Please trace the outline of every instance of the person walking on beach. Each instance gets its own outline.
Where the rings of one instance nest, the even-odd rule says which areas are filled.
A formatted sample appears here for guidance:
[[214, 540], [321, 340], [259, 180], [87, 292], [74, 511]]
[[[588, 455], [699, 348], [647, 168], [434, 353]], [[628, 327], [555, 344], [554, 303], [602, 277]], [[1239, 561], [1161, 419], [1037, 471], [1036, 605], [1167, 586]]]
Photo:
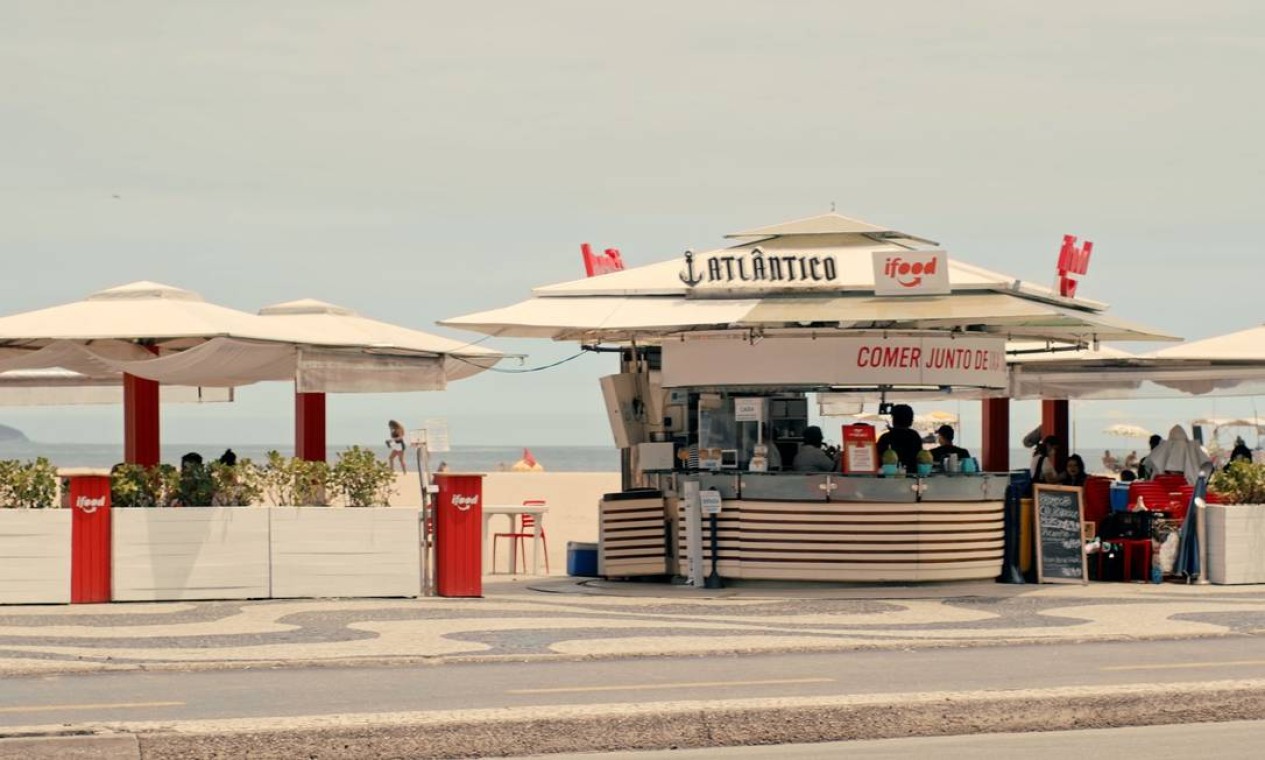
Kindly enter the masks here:
[[405, 432], [404, 427], [398, 422], [394, 420], [389, 420], [388, 424], [391, 437], [385, 441], [389, 451], [388, 464], [394, 471], [394, 463], [398, 461], [401, 473], [407, 474], [407, 468], [404, 453], [407, 446], [404, 438]]

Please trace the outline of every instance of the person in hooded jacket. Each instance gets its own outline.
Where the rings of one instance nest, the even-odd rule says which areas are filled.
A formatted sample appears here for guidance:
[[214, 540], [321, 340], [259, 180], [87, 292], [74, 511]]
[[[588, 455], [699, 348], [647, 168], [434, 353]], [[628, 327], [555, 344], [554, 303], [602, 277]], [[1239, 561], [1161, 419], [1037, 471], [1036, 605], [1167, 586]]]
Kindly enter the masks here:
[[1154, 448], [1147, 458], [1150, 477], [1165, 473], [1175, 473], [1184, 475], [1188, 483], [1194, 484], [1203, 465], [1211, 460], [1209, 454], [1196, 442], [1191, 440], [1181, 425], [1174, 425], [1169, 433], [1169, 437]]

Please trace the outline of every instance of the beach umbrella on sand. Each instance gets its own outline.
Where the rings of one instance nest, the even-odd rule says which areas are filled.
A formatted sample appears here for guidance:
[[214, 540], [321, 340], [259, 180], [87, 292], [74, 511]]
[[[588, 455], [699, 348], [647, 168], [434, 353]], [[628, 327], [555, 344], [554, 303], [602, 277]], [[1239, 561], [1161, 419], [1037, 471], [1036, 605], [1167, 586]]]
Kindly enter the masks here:
[[1152, 435], [1150, 431], [1140, 426], [1126, 423], [1118, 423], [1105, 428], [1103, 432], [1109, 435], [1128, 438], [1138, 438], [1145, 439]]

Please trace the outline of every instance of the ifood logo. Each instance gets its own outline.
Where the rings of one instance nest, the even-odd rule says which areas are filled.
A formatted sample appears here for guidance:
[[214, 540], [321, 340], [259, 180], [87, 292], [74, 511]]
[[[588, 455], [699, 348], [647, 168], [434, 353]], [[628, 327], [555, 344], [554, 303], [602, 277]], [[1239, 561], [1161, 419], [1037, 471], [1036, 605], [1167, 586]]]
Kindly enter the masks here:
[[479, 496], [475, 495], [468, 495], [454, 494], [452, 498], [452, 504], [460, 511], [467, 511], [472, 507], [478, 504], [479, 500]]
[[936, 276], [938, 259], [933, 258], [929, 261], [923, 262], [909, 262], [897, 256], [887, 258], [883, 270], [883, 274], [905, 288], [915, 288], [922, 284], [924, 276], [931, 277]]
[[94, 497], [79, 495], [75, 502], [75, 507], [81, 510], [86, 514], [90, 514], [96, 511], [100, 507], [104, 507], [106, 503], [106, 496]]

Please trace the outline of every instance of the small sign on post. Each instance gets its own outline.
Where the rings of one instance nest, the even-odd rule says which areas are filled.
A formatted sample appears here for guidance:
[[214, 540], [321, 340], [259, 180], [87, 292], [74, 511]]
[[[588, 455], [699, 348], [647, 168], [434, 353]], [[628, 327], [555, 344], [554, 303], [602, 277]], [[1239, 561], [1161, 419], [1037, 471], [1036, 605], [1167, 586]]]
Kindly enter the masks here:
[[699, 495], [702, 514], [707, 515], [717, 515], [721, 513], [722, 509], [722, 500], [720, 492], [715, 490], [700, 490]]
[[735, 422], [762, 422], [763, 398], [734, 398], [734, 418]]

